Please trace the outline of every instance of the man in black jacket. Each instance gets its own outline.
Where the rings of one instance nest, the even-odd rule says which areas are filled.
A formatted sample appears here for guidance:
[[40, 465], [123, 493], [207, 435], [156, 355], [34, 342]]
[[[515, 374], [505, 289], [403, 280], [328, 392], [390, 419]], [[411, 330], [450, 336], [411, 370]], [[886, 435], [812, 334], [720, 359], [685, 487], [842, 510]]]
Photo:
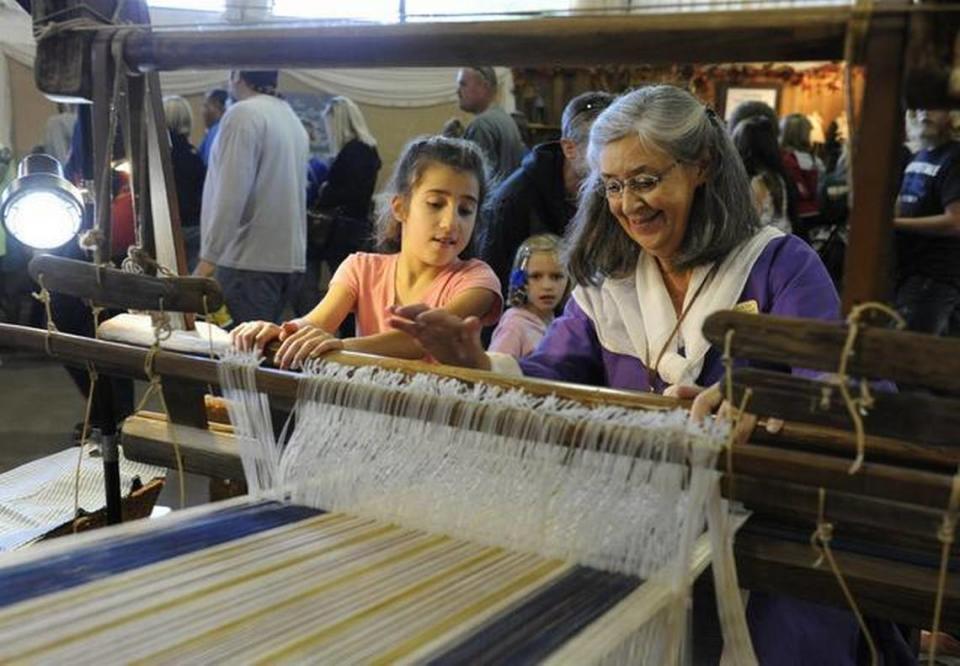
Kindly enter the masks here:
[[553, 233], [561, 236], [576, 210], [579, 186], [590, 171], [585, 160], [590, 128], [594, 120], [614, 100], [614, 95], [602, 92], [587, 92], [576, 97], [567, 104], [562, 115], [561, 140], [537, 145], [515, 172], [496, 189], [485, 209], [478, 236], [479, 256], [489, 264], [500, 278], [503, 294], [507, 293], [510, 269], [517, 249], [529, 236], [541, 233]]

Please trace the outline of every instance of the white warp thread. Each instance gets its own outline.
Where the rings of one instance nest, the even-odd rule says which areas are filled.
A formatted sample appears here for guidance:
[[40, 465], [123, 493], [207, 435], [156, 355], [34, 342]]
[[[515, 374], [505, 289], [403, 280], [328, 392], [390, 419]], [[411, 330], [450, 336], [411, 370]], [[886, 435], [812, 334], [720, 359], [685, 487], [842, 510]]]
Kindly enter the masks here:
[[668, 566], [676, 599], [658, 615], [656, 640], [639, 639], [614, 651], [613, 661], [630, 662], [640, 650], [653, 650], [650, 654], [679, 655], [685, 633], [690, 558], [694, 541], [704, 530], [708, 502], [720, 502], [715, 461], [728, 433], [723, 422], [692, 423], [685, 411], [643, 411], [611, 406], [589, 407], [553, 396], [543, 397], [481, 384], [470, 384], [426, 374], [410, 376], [372, 366], [358, 368], [320, 362], [310, 363], [304, 371], [288, 437], [275, 438], [266, 397], [256, 392], [255, 371], [260, 359], [233, 350], [223, 355], [219, 375], [241, 450], [251, 494], [287, 498], [294, 503], [363, 516], [492, 545], [645, 578]]

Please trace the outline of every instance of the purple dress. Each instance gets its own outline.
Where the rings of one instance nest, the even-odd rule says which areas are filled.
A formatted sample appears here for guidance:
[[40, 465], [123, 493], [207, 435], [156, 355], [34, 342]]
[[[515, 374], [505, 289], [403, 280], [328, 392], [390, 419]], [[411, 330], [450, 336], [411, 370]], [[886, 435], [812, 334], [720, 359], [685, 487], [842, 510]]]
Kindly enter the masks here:
[[[762, 666], [844, 666], [858, 664], [859, 626], [851, 612], [779, 595], [751, 593], [747, 609], [747, 618], [757, 658]], [[657, 378], [651, 385], [648, 370], [637, 357], [609, 352], [601, 346], [593, 323], [571, 297], [562, 316], [555, 320], [534, 352], [518, 362], [526, 376], [624, 389], [661, 392], [667, 386]], [[754, 264], [738, 302], [756, 300], [760, 312], [782, 316], [839, 320], [839, 302], [833, 283], [819, 258], [807, 244], [791, 235], [770, 240]], [[891, 623], [873, 621], [872, 633], [881, 648], [881, 665], [915, 663], [899, 633]], [[720, 350], [713, 348], [707, 353], [697, 385], [708, 386], [720, 380], [723, 374]]]
[[[563, 315], [555, 320], [534, 352], [519, 362], [525, 376], [633, 390], [662, 392], [668, 386], [658, 379], [651, 384], [648, 371], [637, 357], [609, 352], [600, 345], [593, 323], [571, 297], [566, 305]], [[739, 301], [756, 300], [760, 312], [779, 316], [839, 320], [839, 300], [832, 282], [820, 259], [808, 245], [794, 236], [783, 236], [769, 242], [754, 265]], [[706, 356], [697, 384], [708, 387], [723, 376], [720, 350], [711, 349]]]

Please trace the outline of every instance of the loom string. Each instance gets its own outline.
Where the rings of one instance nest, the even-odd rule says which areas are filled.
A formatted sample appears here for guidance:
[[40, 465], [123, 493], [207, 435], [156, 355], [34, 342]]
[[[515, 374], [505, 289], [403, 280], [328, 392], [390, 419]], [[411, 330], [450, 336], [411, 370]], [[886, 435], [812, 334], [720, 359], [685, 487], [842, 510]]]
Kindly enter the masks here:
[[861, 397], [853, 398], [848, 388], [848, 363], [855, 353], [855, 344], [859, 333], [861, 316], [867, 311], [877, 311], [888, 316], [896, 324], [898, 329], [904, 328], [905, 322], [901, 316], [890, 307], [878, 302], [867, 302], [853, 307], [847, 318], [848, 332], [841, 354], [837, 375], [838, 388], [855, 429], [856, 441], [856, 456], [849, 470], [851, 475], [859, 471], [865, 458], [866, 436], [863, 418], [873, 406], [874, 402], [867, 379], [861, 378], [859, 384]]
[[[740, 404], [732, 420], [725, 447], [726, 467], [728, 490], [727, 496], [729, 501], [733, 501], [735, 494], [735, 483], [733, 457], [735, 441], [742, 416], [752, 395], [752, 390], [748, 387], [745, 391]], [[732, 353], [732, 346], [735, 330], [731, 328], [725, 332], [722, 360], [724, 372], [725, 400], [731, 410], [736, 404], [734, 392], [733, 373], [734, 360]]]
[[[98, 379], [98, 373], [93, 363], [89, 360], [86, 364], [90, 386], [86, 402], [84, 419], [80, 437], [79, 450], [74, 475], [74, 493], [72, 530], [75, 535], [78, 530], [78, 516], [80, 508], [79, 503], [81, 470], [83, 457], [90, 429], [90, 422], [92, 414], [92, 404]], [[99, 340], [99, 318], [104, 308], [96, 305], [91, 300], [90, 305], [95, 339]], [[45, 303], [49, 303], [50, 295], [47, 291]], [[43, 291], [47, 290], [42, 287]]]
[[[443, 431], [422, 451], [397, 450], [404, 440], [427, 442], [432, 432], [499, 420], [519, 432], [525, 429], [525, 419], [507, 420], [503, 404], [495, 410], [490, 400], [497, 392], [474, 386], [470, 400], [417, 396], [415, 391], [402, 394], [403, 400], [383, 391], [386, 384], [398, 385], [402, 378], [368, 369], [355, 369], [349, 374], [342, 369], [330, 372], [336, 380], [312, 378], [307, 367], [302, 380], [307, 385], [298, 401], [298, 421], [282, 458], [280, 482], [307, 494], [297, 497], [309, 505], [339, 510], [362, 505], [387, 520], [413, 519], [416, 525], [427, 529], [432, 523], [421, 516], [410, 516], [420, 510], [426, 515], [450, 513], [435, 516], [454, 533], [477, 512], [493, 513], [498, 497], [541, 495], [546, 487], [562, 488], [563, 476], [537, 482], [522, 478], [510, 466], [527, 472], [541, 461], [555, 459], [562, 447], [504, 447], [504, 438], [486, 435], [476, 429], [459, 433], [468, 440], [455, 442]], [[529, 538], [523, 519], [505, 527], [508, 547]], [[404, 513], [396, 502], [381, 500], [393, 488], [421, 508]], [[474, 503], [447, 497], [445, 502], [436, 501], [446, 489], [460, 486], [466, 496], [475, 494]], [[455, 462], [478, 465], [481, 472], [457, 479]], [[308, 477], [326, 473], [336, 459], [338, 472], [322, 482], [304, 484]], [[323, 402], [333, 400], [338, 407], [317, 409], [309, 406], [311, 392]], [[614, 559], [619, 562], [614, 568], [637, 565], [636, 556], [623, 555]], [[362, 409], [391, 409], [394, 416], [382, 414], [366, 415]], [[482, 543], [497, 536], [473, 526]], [[308, 450], [309, 433], [321, 433], [325, 436]], [[434, 393], [456, 384], [432, 380]], [[589, 459], [596, 458], [599, 441], [584, 451]], [[565, 497], [560, 492], [545, 511], [554, 510]], [[365, 482], [361, 474], [368, 472], [379, 480], [375, 485]], [[427, 381], [417, 377], [410, 382], [423, 390]], [[571, 469], [569, 464], [551, 468], [568, 474]], [[614, 493], [611, 489], [598, 488], [601, 496]], [[500, 400], [516, 400], [516, 396], [500, 395]], [[223, 373], [226, 386], [230, 385], [229, 373]], [[530, 530], [542, 535], [545, 527]], [[450, 418], [456, 406], [458, 419]], [[587, 413], [581, 406], [574, 411]]]
[[848, 605], [854, 614], [870, 653], [872, 666], [877, 666], [879, 658], [875, 643], [856, 601], [846, 582], [832, 551], [830, 543], [833, 537], [834, 525], [825, 519], [826, 490], [820, 486], [818, 494], [818, 514], [816, 527], [810, 538], [811, 547], [819, 554], [812, 567], [819, 568], [826, 559]]
[[[758, 664], [755, 654], [746, 621], [744, 605], [740, 596], [740, 590], [733, 551], [734, 531], [728, 508], [725, 512], [719, 482], [711, 491], [707, 505], [707, 516], [713, 554], [713, 573], [724, 644], [724, 655], [737, 664]], [[725, 443], [725, 475], [727, 486], [727, 507], [732, 506], [735, 496], [734, 448], [744, 415], [752, 395], [752, 389], [747, 386], [739, 404], [736, 408], [733, 377], [734, 359], [732, 351], [735, 329], [731, 328], [725, 332], [722, 358], [724, 373], [725, 402], [734, 413]]]
[[[213, 324], [209, 311], [207, 294], [205, 292], [202, 296], [202, 301], [204, 313], [204, 320], [208, 327], [208, 333], [207, 337], [208, 341], [208, 351], [210, 361], [216, 361], [213, 339]], [[212, 385], [208, 383], [207, 386], [208, 393], [211, 395], [215, 395]]]
[[[90, 429], [90, 421], [92, 413], [92, 404], [98, 379], [98, 374], [93, 363], [88, 361], [86, 365], [90, 384], [84, 411], [84, 418], [80, 436], [78, 457], [74, 475], [74, 493], [73, 510], [71, 522], [73, 534], [76, 534], [78, 528], [77, 519], [79, 511], [80, 475], [85, 448]], [[52, 357], [51, 340], [52, 334], [59, 331], [53, 316], [51, 294], [45, 285], [43, 273], [38, 273], [37, 280], [41, 291], [30, 294], [43, 304], [46, 317], [46, 333], [44, 337], [44, 345], [46, 354]], [[103, 308], [97, 307], [91, 303], [91, 309], [93, 320], [94, 337], [99, 340], [98, 322], [99, 315]]]
[[32, 292], [31, 296], [42, 303], [44, 307], [46, 316], [46, 334], [44, 338], [44, 343], [45, 351], [48, 356], [53, 356], [51, 348], [51, 333], [59, 332], [55, 323], [52, 311], [51, 299], [51, 295], [44, 283], [44, 277], [43, 273], [39, 273], [37, 277], [37, 281], [41, 288], [39, 292]]
[[950, 495], [947, 508], [943, 516], [942, 524], [937, 533], [937, 537], [941, 544], [941, 548], [933, 622], [931, 630], [931, 645], [928, 660], [929, 666], [935, 666], [943, 601], [946, 587], [950, 550], [955, 538], [955, 531], [960, 505], [960, 465], [953, 478]]
[[[83, 424], [81, 431], [78, 456], [74, 479], [74, 495], [73, 510], [71, 522], [73, 534], [76, 534], [78, 529], [77, 520], [79, 510], [80, 472], [87, 438], [89, 433], [93, 399], [98, 375], [92, 362], [88, 361], [86, 365], [90, 384], [86, 401]], [[52, 333], [58, 332], [58, 328], [55, 323], [52, 310], [51, 294], [44, 284], [44, 276], [41, 272], [37, 277], [37, 281], [40, 286], [40, 292], [30, 294], [44, 305], [47, 324], [44, 339], [44, 343], [46, 354], [52, 357], [51, 341]], [[98, 312], [93, 310], [95, 336], [97, 336], [97, 320]]]
[[[717, 479], [713, 471], [687, 474], [681, 464], [715, 456], [725, 432], [709, 433], [688, 423], [685, 413], [644, 413], [609, 407], [589, 408], [552, 397], [543, 399], [480, 384], [472, 385], [423, 375], [410, 377], [377, 368], [348, 368], [314, 361], [304, 368], [296, 402], [297, 423], [292, 428], [272, 484], [290, 488], [292, 501], [471, 539], [474, 543], [574, 561], [603, 569], [647, 575], [673, 561], [673, 590], [687, 583], [683, 565], [704, 517], [703, 503]], [[255, 363], [232, 351], [221, 361], [221, 380], [244, 446], [278, 445], [264, 424], [269, 414], [256, 409]], [[683, 594], [672, 594], [668, 614], [669, 654], [678, 654], [684, 629]], [[607, 422], [618, 418], [625, 428], [611, 431]], [[649, 431], [645, 437], [636, 438], [640, 426]], [[249, 471], [261, 469], [255, 464], [245, 464]], [[684, 520], [682, 505], [692, 512]], [[688, 487], [689, 497], [678, 494]]]
[[179, 439], [176, 430], [176, 426], [171, 419], [168, 407], [162, 389], [162, 376], [155, 372], [154, 365], [156, 357], [161, 350], [161, 342], [165, 333], [168, 338], [170, 333], [169, 320], [164, 308], [164, 298], [159, 297], [159, 315], [151, 314], [154, 333], [154, 342], [147, 352], [144, 362], [144, 373], [149, 383], [147, 389], [136, 407], [135, 412], [141, 411], [154, 393], [158, 395], [162, 410], [166, 418], [174, 451], [177, 468], [179, 485], [179, 500], [181, 509], [186, 507], [186, 497], [184, 471]]

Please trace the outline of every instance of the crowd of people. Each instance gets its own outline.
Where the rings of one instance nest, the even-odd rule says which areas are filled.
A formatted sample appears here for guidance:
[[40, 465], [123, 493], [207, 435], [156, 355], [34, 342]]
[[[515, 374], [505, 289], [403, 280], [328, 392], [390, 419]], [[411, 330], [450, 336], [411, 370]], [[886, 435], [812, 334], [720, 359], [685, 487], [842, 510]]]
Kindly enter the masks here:
[[[655, 255], [630, 241], [633, 231], [646, 239], [674, 228], [678, 211], [652, 209], [662, 184], [678, 180], [688, 164], [675, 159], [659, 171], [648, 166], [624, 179], [607, 178], [596, 156], [597, 120], [624, 98], [604, 91], [585, 92], [568, 101], [562, 115], [559, 139], [528, 147], [520, 124], [498, 104], [500, 87], [494, 67], [478, 66], [459, 69], [455, 93], [470, 122], [452, 119], [433, 138], [413, 140], [397, 162], [388, 187], [375, 195], [382, 164], [376, 139], [357, 104], [345, 97], [333, 97], [321, 114], [330, 151], [325, 160], [308, 153], [317, 127], [299, 117], [277, 91], [277, 71], [234, 71], [227, 88], [208, 91], [202, 103], [203, 138], [196, 149], [190, 142], [194, 121], [189, 101], [177, 96], [164, 98], [178, 208], [190, 272], [218, 279], [225, 293], [229, 322], [243, 334], [250, 322], [267, 322], [283, 331], [312, 326], [344, 340], [388, 333], [382, 311], [372, 327], [364, 297], [383, 288], [377, 308], [424, 302], [448, 310], [460, 289], [477, 288], [472, 280], [458, 279], [432, 291], [446, 273], [493, 271], [491, 310], [477, 313], [483, 346], [528, 358], [559, 314], [577, 300], [573, 286], [591, 284], [599, 274], [611, 282], [626, 277], [624, 269]], [[781, 118], [765, 103], [748, 101], [732, 111], [726, 123], [710, 115], [733, 147], [732, 157], [703, 169], [718, 176], [744, 170], [748, 191], [718, 211], [801, 240], [814, 249], [836, 288], [841, 285], [846, 236], [849, 152], [835, 123], [827, 132], [827, 144], [813, 144], [811, 119], [797, 112]], [[960, 204], [958, 148], [949, 112], [932, 110], [910, 113], [914, 152], [905, 152], [896, 215], [896, 305], [913, 329], [938, 334], [954, 334], [960, 324], [960, 262], [955, 261]], [[456, 172], [479, 159], [469, 229], [452, 226], [435, 237], [424, 235], [406, 243], [447, 243], [445, 264], [416, 259], [424, 248], [404, 248], [399, 232], [418, 225], [401, 221], [398, 205], [411, 206], [423, 185], [425, 145], [463, 163], [446, 167]], [[639, 356], [654, 377], [650, 387], [660, 390], [657, 358], [671, 360], [670, 347], [678, 347], [688, 359], [692, 348], [685, 332], [699, 307], [678, 299], [692, 278], [699, 288], [718, 281], [717, 275], [701, 276], [681, 251], [682, 280], [664, 272], [658, 306], [668, 315], [672, 302], [680, 319], [673, 332], [646, 329], [648, 346]], [[63, 106], [48, 121], [41, 150], [62, 158], [78, 181], [90, 167], [75, 155], [86, 153], [82, 137], [71, 136], [78, 121], [76, 110]], [[114, 239], [119, 259], [134, 237], [129, 185], [124, 174], [115, 174]], [[638, 200], [652, 217], [613, 224], [615, 203]], [[712, 240], [722, 232], [697, 225], [681, 227], [681, 244]], [[6, 287], [24, 262], [0, 246], [9, 255], [3, 263]], [[585, 229], [582, 216], [611, 212], [602, 231]], [[733, 248], [708, 252], [706, 264], [715, 271]], [[387, 247], [405, 261], [376, 265]], [[365, 281], [388, 276], [395, 284], [373, 287]], [[382, 235], [387, 222], [398, 224], [396, 239]], [[317, 315], [337, 301], [337, 316]], [[354, 302], [336, 296], [344, 289], [352, 290]], [[497, 330], [500, 307], [510, 306]], [[402, 355], [424, 355], [415, 345]], [[674, 131], [690, 131], [673, 118]], [[577, 234], [589, 234], [578, 250]], [[415, 207], [404, 216], [421, 219]], [[325, 264], [334, 278], [322, 279]]]

